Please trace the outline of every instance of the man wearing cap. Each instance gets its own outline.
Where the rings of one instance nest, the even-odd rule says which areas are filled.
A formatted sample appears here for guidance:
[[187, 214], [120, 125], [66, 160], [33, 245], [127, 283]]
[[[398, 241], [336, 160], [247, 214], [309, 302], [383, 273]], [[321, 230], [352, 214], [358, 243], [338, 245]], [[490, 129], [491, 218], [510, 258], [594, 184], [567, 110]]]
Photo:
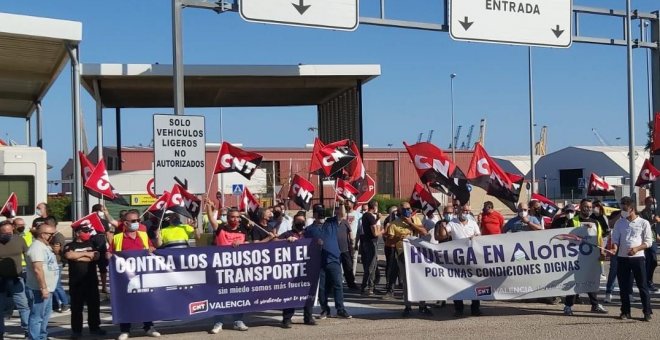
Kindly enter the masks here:
[[319, 319], [324, 319], [330, 316], [331, 311], [328, 302], [328, 295], [333, 288], [334, 290], [334, 300], [337, 311], [337, 316], [343, 318], [351, 318], [344, 306], [344, 301], [342, 279], [342, 273], [340, 261], [340, 252], [337, 235], [339, 226], [337, 216], [325, 219], [325, 207], [321, 204], [317, 204], [313, 206], [314, 222], [305, 229], [305, 237], [315, 239], [322, 245], [321, 260], [321, 266], [318, 291], [319, 303], [322, 309]]
[[90, 333], [94, 335], [104, 335], [107, 333], [100, 326], [100, 295], [98, 286], [97, 269], [97, 263], [100, 257], [100, 252], [95, 248], [91, 239], [92, 237], [93, 228], [88, 224], [84, 224], [73, 230], [74, 234], [74, 241], [69, 243], [64, 246], [63, 251], [64, 257], [67, 261], [69, 266], [69, 290], [71, 297], [71, 327], [72, 331], [71, 338], [76, 339], [82, 337], [83, 319], [83, 308], [86, 303], [87, 306], [87, 319]]
[[162, 223], [162, 227], [157, 238], [158, 246], [161, 248], [185, 248], [189, 247], [188, 240], [193, 237], [197, 240], [199, 240], [199, 235], [193, 226], [182, 223], [178, 215], [172, 211], [169, 210], [165, 212]]
[[552, 229], [572, 227], [572, 221], [575, 216], [575, 209], [573, 204], [568, 204], [563, 208], [561, 217], [560, 215], [552, 221], [551, 227]]
[[[140, 231], [140, 223], [139, 214], [132, 210], [127, 212], [123, 221], [123, 232], [114, 235], [112, 242], [108, 256], [112, 256], [112, 252], [118, 252], [132, 250], [147, 250], [152, 253], [155, 249], [146, 232], [144, 231]], [[160, 337], [161, 335], [153, 326], [153, 322], [143, 322], [143, 328], [147, 336], [154, 337]], [[120, 334], [117, 340], [125, 340], [129, 338], [131, 323], [120, 323]]]

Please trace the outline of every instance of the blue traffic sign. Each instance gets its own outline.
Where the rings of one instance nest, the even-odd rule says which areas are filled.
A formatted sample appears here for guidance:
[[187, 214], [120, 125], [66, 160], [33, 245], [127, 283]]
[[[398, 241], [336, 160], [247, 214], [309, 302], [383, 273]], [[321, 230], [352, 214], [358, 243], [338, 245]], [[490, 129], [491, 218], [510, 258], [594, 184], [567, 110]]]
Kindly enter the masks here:
[[244, 189], [244, 185], [242, 184], [232, 184], [232, 194], [235, 195], [240, 195], [243, 193]]

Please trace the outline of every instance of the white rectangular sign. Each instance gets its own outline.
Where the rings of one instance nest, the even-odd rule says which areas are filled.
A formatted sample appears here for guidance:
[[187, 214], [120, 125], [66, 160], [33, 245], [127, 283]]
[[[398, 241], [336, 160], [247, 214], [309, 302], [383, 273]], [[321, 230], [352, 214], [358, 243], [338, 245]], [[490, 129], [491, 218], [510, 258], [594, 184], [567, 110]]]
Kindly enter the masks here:
[[155, 194], [161, 194], [165, 190], [170, 191], [173, 185], [177, 182], [175, 177], [184, 184], [187, 180], [188, 191], [195, 194], [202, 194], [206, 192], [205, 171], [205, 122], [203, 116], [191, 116], [163, 115], [155, 114], [153, 120]]
[[450, 5], [450, 34], [453, 39], [460, 40], [554, 47], [570, 47], [572, 40], [572, 0], [451, 0]]
[[353, 31], [358, 27], [359, 19], [359, 0], [239, 0], [239, 11], [242, 18], [247, 21], [265, 23], [343, 30]]

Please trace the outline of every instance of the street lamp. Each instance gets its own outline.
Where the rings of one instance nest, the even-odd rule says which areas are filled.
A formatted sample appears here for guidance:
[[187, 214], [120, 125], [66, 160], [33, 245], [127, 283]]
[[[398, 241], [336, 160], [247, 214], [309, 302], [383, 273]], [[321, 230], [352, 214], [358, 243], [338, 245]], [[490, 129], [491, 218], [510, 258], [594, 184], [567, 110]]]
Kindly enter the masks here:
[[451, 106], [451, 134], [452, 156], [452, 162], [455, 162], [455, 154], [456, 142], [454, 139], [454, 109], [453, 88], [453, 81], [457, 74], [453, 73], [451, 74], [450, 75], [450, 84]]

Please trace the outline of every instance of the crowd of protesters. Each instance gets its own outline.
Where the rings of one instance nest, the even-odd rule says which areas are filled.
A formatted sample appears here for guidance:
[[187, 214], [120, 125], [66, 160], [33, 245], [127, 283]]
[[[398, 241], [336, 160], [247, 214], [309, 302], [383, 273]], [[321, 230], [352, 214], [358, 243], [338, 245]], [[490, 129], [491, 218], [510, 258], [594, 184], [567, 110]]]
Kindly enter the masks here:
[[[655, 201], [650, 197], [645, 200], [645, 208], [638, 213], [634, 201], [625, 196], [620, 203], [620, 210], [606, 217], [603, 202], [585, 199], [577, 204], [567, 204], [553, 219], [545, 218], [539, 201], [518, 204], [515, 216], [506, 221], [490, 201], [485, 202], [480, 213], [475, 215], [468, 204], [455, 203], [425, 214], [416, 213], [407, 202], [387, 208], [387, 214], [380, 215], [376, 200], [357, 208], [350, 202], [341, 202], [331, 210], [319, 204], [313, 206], [311, 219], [304, 210], [289, 216], [283, 203], [246, 214], [234, 208], [217, 207], [213, 201], [205, 198], [200, 229], [196, 228], [197, 220], [187, 220], [172, 211], [165, 211], [161, 217], [145, 217], [137, 210], [121, 211], [116, 220], [102, 204], [94, 205], [91, 210], [99, 216], [103, 226], [102, 231], [83, 223], [74, 229], [70, 243], [57, 230], [57, 221], [49, 215], [47, 205], [41, 202], [37, 207], [37, 216], [29, 229], [22, 218], [0, 221], [0, 308], [10, 315], [16, 308], [25, 338], [47, 340], [47, 325], [52, 312], [71, 313], [71, 339], [81, 338], [83, 333], [83, 309], [87, 306], [87, 322], [90, 334], [101, 336], [107, 333], [101, 328], [100, 309], [101, 293], [108, 293], [108, 259], [116, 252], [131, 250], [146, 250], [152, 253], [155, 249], [190, 247], [193, 239], [200, 245], [203, 231], [212, 234], [210, 245], [238, 247], [245, 243], [294, 242], [303, 238], [312, 238], [322, 245], [318, 298], [321, 308], [320, 314], [313, 318], [311, 303], [303, 307], [304, 325], [316, 325], [315, 319], [324, 319], [332, 315], [329, 300], [333, 300], [337, 318], [352, 318], [344, 304], [344, 281], [348, 290], [360, 291], [365, 296], [381, 295], [382, 299], [393, 300], [395, 288], [403, 288], [403, 317], [411, 316], [413, 309], [406, 293], [406, 272], [402, 245], [405, 238], [417, 237], [434, 244], [455, 240], [503, 233], [526, 232], [552, 228], [584, 227], [603, 247], [602, 257], [611, 252], [604, 303], [611, 303], [615, 280], [620, 287], [621, 319], [630, 319], [633, 282], [638, 286], [645, 321], [651, 320], [650, 292], [658, 291], [653, 282], [659, 238], [660, 217], [654, 215]], [[215, 334], [228, 327], [241, 331], [248, 331], [243, 314], [215, 317], [209, 332]], [[382, 278], [378, 262], [378, 243], [384, 241], [385, 262], [383, 291], [376, 290]], [[608, 313], [594, 291], [587, 296], [593, 313]], [[282, 313], [282, 328], [291, 328], [295, 309], [285, 309]], [[573, 315], [572, 307], [579, 296], [565, 296], [564, 300], [564, 315]], [[161, 336], [151, 321], [143, 324], [144, 335], [154, 337]], [[68, 295], [62, 285], [61, 274], [64, 264], [69, 268]], [[418, 308], [419, 315], [433, 315], [429, 303], [420, 300]], [[129, 339], [131, 324], [120, 324], [119, 340]], [[361, 259], [363, 275], [360, 287], [356, 282], [355, 276], [358, 254]], [[479, 300], [471, 302], [470, 312], [471, 316], [482, 316]], [[463, 301], [454, 301], [454, 315], [461, 318], [464, 314]], [[0, 334], [5, 334], [4, 317], [0, 323]], [[548, 300], [553, 303], [560, 301], [558, 297]]]

